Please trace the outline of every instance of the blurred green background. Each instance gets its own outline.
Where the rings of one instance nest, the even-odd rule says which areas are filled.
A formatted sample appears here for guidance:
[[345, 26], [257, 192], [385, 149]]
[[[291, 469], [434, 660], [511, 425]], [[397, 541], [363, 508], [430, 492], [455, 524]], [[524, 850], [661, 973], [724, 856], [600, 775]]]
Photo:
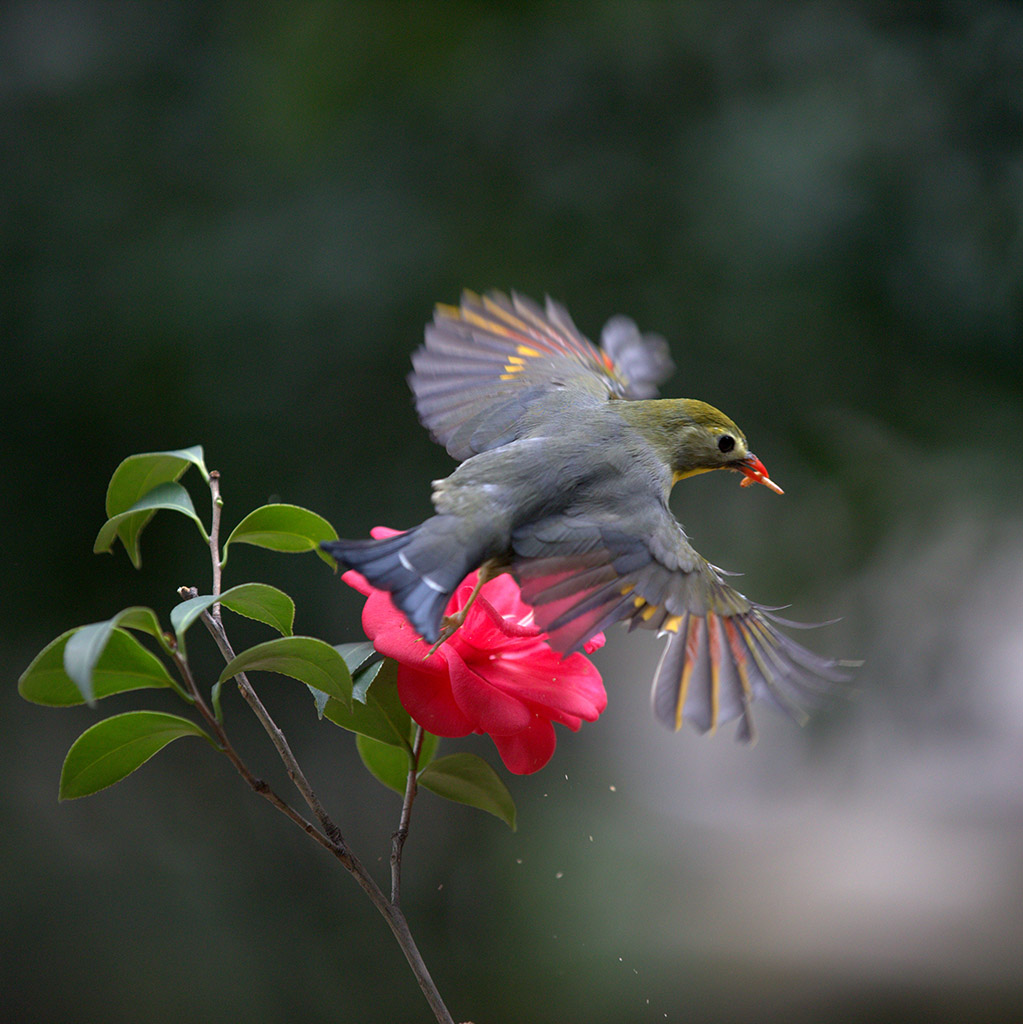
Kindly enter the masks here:
[[[6, 1021], [428, 1021], [429, 1013], [384, 925], [345, 873], [241, 784], [225, 761], [185, 741], [101, 796], [56, 804], [62, 754], [97, 712], [38, 708], [18, 699], [15, 680], [39, 648], [64, 630], [142, 602], [166, 615], [182, 583], [208, 589], [208, 559], [184, 517], [158, 516], [143, 539], [143, 569], [91, 553], [109, 475], [125, 455], [201, 443], [222, 476], [228, 526], [265, 500], [291, 501], [325, 514], [343, 536], [414, 524], [429, 511], [429, 483], [452, 465], [416, 422], [403, 377], [434, 303], [489, 286], [562, 301], [590, 337], [616, 312], [668, 337], [679, 369], [664, 392], [705, 399], [735, 417], [787, 495], [738, 488], [731, 474], [697, 477], [675, 491], [676, 509], [703, 555], [744, 575], [742, 590], [800, 620], [842, 619], [804, 639], [825, 654], [866, 658], [854, 698], [826, 702], [805, 730], [762, 710], [758, 746], [663, 732], [649, 714], [647, 689], [661, 645], [614, 629], [598, 660], [611, 698], [608, 713], [578, 734], [562, 732], [554, 761], [536, 777], [510, 779], [521, 829], [424, 794], [406, 850], [406, 911], [456, 1020], [511, 1022], [1018, 1021], [1023, 1014], [1023, 492], [1019, 462], [1023, 423], [1023, 9], [1012, 3], [761, 3], [6, 3], [0, 14], [0, 164], [3, 607], [0, 770], [0, 1010]], [[349, 735], [318, 722], [294, 684], [266, 676], [259, 687], [357, 851], [383, 875], [399, 802], [361, 772]], [[226, 583], [263, 579], [297, 597], [297, 630], [340, 642], [358, 638], [360, 604], [315, 557], [233, 552]], [[226, 710], [244, 753], [284, 788], [268, 745], [233, 694]], [[159, 692], [102, 710], [176, 704]], [[449, 743], [499, 762], [488, 740]], [[238, 644], [266, 636], [240, 623]]]

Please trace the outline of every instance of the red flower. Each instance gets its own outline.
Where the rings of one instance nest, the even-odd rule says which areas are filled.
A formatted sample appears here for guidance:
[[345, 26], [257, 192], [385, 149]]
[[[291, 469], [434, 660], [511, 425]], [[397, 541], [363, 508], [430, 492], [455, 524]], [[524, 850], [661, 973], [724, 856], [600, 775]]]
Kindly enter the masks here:
[[[532, 609], [522, 601], [517, 583], [506, 573], [484, 584], [459, 629], [433, 653], [392, 602], [388, 593], [374, 588], [357, 572], [348, 570], [341, 579], [368, 597], [362, 616], [364, 630], [379, 652], [398, 661], [397, 685], [401, 703], [417, 723], [438, 736], [458, 737], [474, 732], [490, 734], [507, 768], [515, 774], [529, 774], [542, 768], [552, 756], [556, 743], [554, 721], [578, 731], [582, 720], [595, 721], [608, 702], [599, 673], [586, 657], [578, 653], [564, 659], [547, 644], [546, 635], [534, 624]], [[455, 591], [445, 611], [452, 615], [465, 605], [477, 580], [475, 571]], [[604, 634], [598, 634], [584, 646], [588, 654], [604, 645]], [[371, 531], [374, 537], [391, 536], [399, 532], [380, 526]]]

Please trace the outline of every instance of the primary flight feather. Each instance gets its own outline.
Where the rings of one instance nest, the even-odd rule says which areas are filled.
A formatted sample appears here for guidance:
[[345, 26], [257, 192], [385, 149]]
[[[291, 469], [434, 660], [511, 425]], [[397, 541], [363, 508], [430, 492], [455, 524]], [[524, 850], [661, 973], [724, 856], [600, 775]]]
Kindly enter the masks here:
[[580, 334], [563, 308], [548, 299], [545, 310], [519, 295], [464, 293], [459, 306], [438, 305], [408, 377], [421, 421], [460, 464], [448, 478], [432, 482], [435, 515], [407, 532], [379, 540], [342, 540], [322, 545], [343, 565], [361, 573], [373, 586], [387, 591], [418, 633], [431, 643], [442, 642], [460, 623], [443, 619], [451, 594], [468, 574], [479, 567], [481, 580], [510, 571], [554, 648], [565, 655], [580, 650], [591, 636], [619, 620], [669, 637], [652, 685], [655, 717], [676, 730], [686, 718], [703, 731], [737, 717], [741, 739], [753, 737], [751, 702], [763, 698], [797, 715], [801, 698], [828, 682], [846, 678], [837, 664], [798, 645], [777, 627], [784, 622], [725, 583], [722, 573], [697, 553], [667, 506], [672, 485], [689, 475], [726, 468], [781, 493], [737, 426], [719, 410], [694, 399], [656, 399], [657, 387], [673, 369], [663, 338], [641, 334], [631, 320], [617, 316], [604, 327], [600, 349]]

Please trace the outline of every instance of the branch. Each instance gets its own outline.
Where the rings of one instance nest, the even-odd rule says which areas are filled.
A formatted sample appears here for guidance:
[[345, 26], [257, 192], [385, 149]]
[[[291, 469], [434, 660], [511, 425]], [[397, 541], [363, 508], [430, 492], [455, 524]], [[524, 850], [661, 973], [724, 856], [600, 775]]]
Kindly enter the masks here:
[[[212, 562], [212, 594], [218, 597], [221, 593], [222, 565], [219, 547], [219, 533], [223, 501], [220, 494], [220, 475], [218, 471], [212, 469], [209, 474], [209, 483], [212, 499], [211, 528], [209, 538], [209, 544]], [[211, 615], [219, 622], [221, 618], [221, 604], [215, 603], [210, 610]]]
[[281, 798], [266, 781], [255, 776], [248, 768], [230, 742], [223, 727], [204, 700], [185, 661], [175, 654], [174, 661], [195, 706], [208, 726], [214, 733], [223, 753], [227, 756], [243, 779], [254, 792], [264, 797], [278, 810], [300, 827], [308, 835], [327, 849], [335, 853], [334, 844]]
[[390, 859], [391, 873], [391, 902], [394, 907], [398, 907], [400, 903], [401, 869], [401, 860], [403, 847], [408, 835], [412, 807], [417, 791], [417, 771], [423, 739], [423, 728], [417, 724], [411, 753], [404, 797], [398, 830], [392, 835], [392, 851]]
[[[347, 848], [339, 829], [326, 812], [301, 769], [283, 733], [275, 723], [244, 674], [240, 673], [236, 678], [239, 690], [270, 737], [292, 781], [315, 816], [327, 837], [342, 850]], [[213, 596], [220, 596], [222, 564], [219, 546], [219, 535], [223, 500], [220, 493], [220, 473], [212, 469], [209, 482], [212, 498], [210, 545], [213, 574]], [[222, 624], [221, 607], [218, 602], [202, 614], [202, 618], [226, 661], [232, 660], [235, 655]], [[192, 589], [189, 596], [197, 596], [197, 591]]]
[[[223, 726], [201, 696], [186, 662], [175, 655], [175, 662], [201, 715], [215, 734], [224, 752], [251, 789], [266, 799], [315, 841], [334, 855], [350, 873], [388, 923], [421, 989], [439, 1024], [454, 1024], [424, 961], [399, 905], [401, 851], [407, 836], [412, 803], [416, 793], [416, 771], [422, 740], [422, 729], [417, 728], [399, 829], [392, 839], [392, 900], [388, 901], [382, 890], [348, 846], [340, 830], [326, 812], [301, 769], [285, 737], [264, 706], [243, 672], [235, 677], [238, 688], [271, 739], [292, 781], [319, 822], [322, 832], [279, 797], [265, 781], [254, 776], [234, 749]], [[222, 564], [219, 548], [219, 529], [223, 503], [220, 493], [219, 472], [211, 470], [209, 483], [212, 497], [210, 548], [213, 572], [213, 595], [220, 596]], [[223, 626], [220, 603], [216, 603], [201, 615], [226, 662], [235, 656]], [[182, 596], [197, 597], [196, 588], [181, 588]]]
[[[321, 832], [291, 807], [264, 781], [253, 775], [233, 747], [224, 728], [202, 697], [186, 662], [175, 655], [175, 662], [200, 714], [214, 733], [223, 750], [246, 783], [304, 831], [311, 838], [335, 856], [355, 879], [387, 922], [400, 946], [427, 1001], [440, 1024], [454, 1024], [425, 963], [399, 906], [389, 901], [374, 879], [347, 845], [337, 827], [320, 807], [328, 826]], [[282, 743], [300, 778], [304, 781], [304, 777], [279, 729], [272, 720], [247, 681], [238, 687], [244, 694], [247, 690], [266, 719]], [[230, 651], [222, 623], [204, 615], [204, 619], [216, 639], [221, 636]], [[402, 819], [407, 833], [408, 816], [403, 807]], [[410, 812], [411, 798], [406, 799]]]
[[[239, 673], [236, 680], [239, 691], [251, 708], [274, 744], [291, 780], [317, 819], [325, 834], [336, 844], [342, 848], [346, 845], [338, 827], [329, 816], [316, 795], [298, 763], [284, 735], [263, 704], [244, 673]], [[201, 617], [214, 639], [226, 662], [232, 661], [235, 655], [220, 619], [204, 611]]]
[[[347, 845], [340, 831], [323, 809], [300, 768], [282, 732], [276, 725], [243, 674], [237, 677], [238, 688], [255, 712], [277, 748], [290, 777], [320, 821], [325, 832], [320, 832], [277, 796], [267, 784], [252, 775], [233, 749], [222, 726], [206, 705], [189, 676], [186, 681], [201, 713], [211, 727], [238, 771], [254, 790], [265, 797], [323, 847], [330, 851], [352, 875], [390, 927], [419, 985], [439, 1024], [454, 1024], [424, 961], [397, 901], [397, 889], [389, 902], [374, 879]], [[399, 830], [395, 835], [392, 851], [392, 888], [395, 884], [393, 871], [397, 870], [399, 889], [401, 848], [408, 831], [408, 823], [415, 792], [415, 768], [410, 768], [411, 796], [407, 788]], [[203, 619], [227, 660], [235, 657], [221, 623], [204, 613]], [[417, 763], [422, 738], [421, 729], [416, 737], [415, 758]]]

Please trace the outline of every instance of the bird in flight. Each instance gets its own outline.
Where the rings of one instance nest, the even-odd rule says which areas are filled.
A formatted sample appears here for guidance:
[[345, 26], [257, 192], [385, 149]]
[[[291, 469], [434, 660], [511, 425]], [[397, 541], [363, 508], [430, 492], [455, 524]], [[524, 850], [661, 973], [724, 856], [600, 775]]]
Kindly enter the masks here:
[[657, 398], [657, 387], [674, 370], [664, 338], [640, 332], [630, 318], [614, 316], [604, 328], [599, 349], [578, 331], [565, 309], [548, 298], [545, 309], [518, 295], [464, 293], [459, 306], [438, 305], [408, 377], [419, 417], [433, 436], [460, 464], [450, 476], [432, 483], [435, 515], [406, 532], [388, 538], [329, 541], [322, 545], [342, 566], [359, 571], [374, 587], [386, 590], [417, 632], [436, 648], [465, 618], [443, 616], [451, 595], [468, 574], [478, 568], [480, 583], [510, 571], [553, 648], [565, 656], [581, 650], [588, 639], [617, 621], [668, 636], [652, 685], [654, 715], [673, 730], [689, 719], [701, 732], [738, 718], [738, 739], [754, 738], [751, 704], [759, 698], [802, 718], [801, 703], [829, 683], [847, 679], [839, 662], [823, 658], [795, 642], [779, 626], [796, 626], [742, 595], [692, 546], [668, 505], [669, 493], [679, 480], [713, 470], [738, 471], [743, 487], [757, 482], [782, 494], [734, 421], [702, 400]]

